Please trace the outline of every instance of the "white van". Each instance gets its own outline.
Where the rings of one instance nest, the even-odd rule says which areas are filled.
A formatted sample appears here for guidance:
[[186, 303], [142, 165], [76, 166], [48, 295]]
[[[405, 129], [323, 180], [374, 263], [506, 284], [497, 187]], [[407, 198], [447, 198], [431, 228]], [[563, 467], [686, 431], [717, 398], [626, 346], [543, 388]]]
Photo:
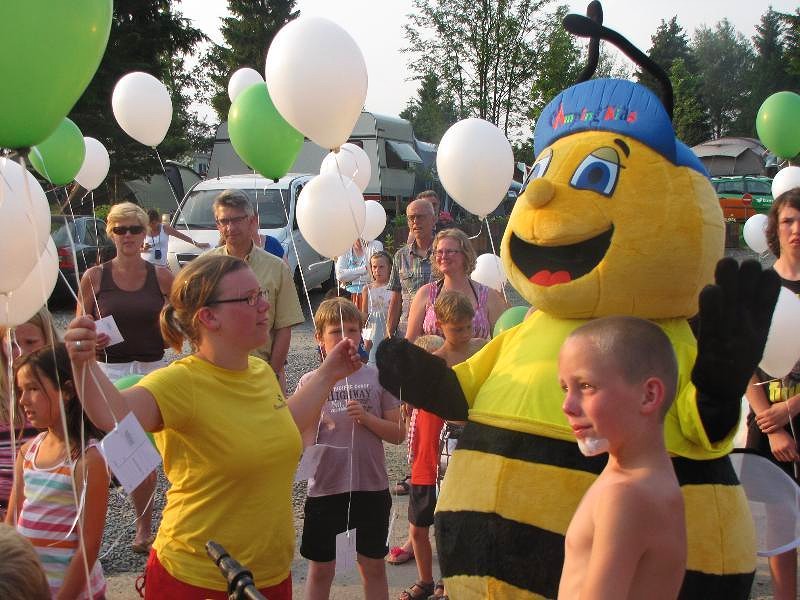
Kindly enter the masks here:
[[[198, 183], [190, 189], [181, 203], [180, 211], [173, 217], [172, 226], [192, 237], [195, 241], [209, 243], [213, 248], [220, 244], [220, 236], [215, 224], [212, 206], [214, 200], [219, 193], [227, 189], [239, 189], [245, 191], [251, 199], [259, 216], [259, 231], [277, 239], [282, 245], [296, 284], [300, 286], [300, 270], [298, 266], [298, 256], [307, 289], [319, 286], [335, 286], [334, 262], [318, 254], [305, 240], [299, 230], [295, 218], [295, 205], [302, 187], [314, 176], [306, 174], [287, 174], [277, 182], [252, 174], [241, 174], [209, 179]], [[173, 236], [169, 238], [168, 255], [168, 265], [174, 273], [202, 252], [198, 248]], [[292, 238], [296, 246], [297, 256], [291, 242]]]

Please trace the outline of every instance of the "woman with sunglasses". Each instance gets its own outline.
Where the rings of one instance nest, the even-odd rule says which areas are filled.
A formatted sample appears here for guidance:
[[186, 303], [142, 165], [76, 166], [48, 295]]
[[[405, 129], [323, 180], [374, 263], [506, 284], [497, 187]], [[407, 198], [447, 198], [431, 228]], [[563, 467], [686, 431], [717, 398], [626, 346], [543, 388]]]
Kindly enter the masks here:
[[334, 384], [362, 366], [354, 344], [347, 337], [336, 345], [310, 379], [286, 400], [269, 364], [249, 354], [265, 344], [268, 334], [268, 303], [253, 271], [240, 258], [205, 254], [180, 270], [160, 319], [161, 330], [171, 346], [179, 350], [188, 339], [194, 352], [143, 378], [138, 384], [120, 393], [96, 367], [94, 350], [97, 338], [92, 320], [84, 317], [72, 321], [65, 336], [76, 380], [85, 384], [78, 390], [88, 416], [102, 431], [114, 427], [112, 412], [118, 419], [131, 410], [145, 429], [152, 432], [164, 462], [165, 473], [171, 484], [159, 531], [145, 571], [145, 598], [227, 598], [226, 581], [215, 564], [207, 557], [204, 546], [209, 539], [217, 542], [253, 573], [256, 586], [271, 600], [292, 600], [291, 568], [295, 536], [291, 503], [292, 483], [301, 449], [301, 433], [316, 429], [321, 410]]
[[[154, 265], [144, 260], [140, 253], [145, 239], [148, 216], [141, 208], [129, 201], [112, 206], [107, 218], [107, 233], [116, 246], [116, 256], [111, 260], [87, 270], [81, 279], [76, 315], [88, 314], [96, 320], [112, 316], [123, 339], [120, 343], [109, 345], [109, 336], [104, 333], [98, 334], [98, 361], [105, 374], [113, 381], [132, 374], [144, 375], [164, 365], [164, 342], [159, 327], [159, 315], [172, 284], [173, 276], [167, 268]], [[131, 494], [137, 517], [136, 532], [132, 546], [133, 552], [148, 553], [153, 540], [151, 529], [152, 519], [152, 498], [157, 479], [153, 474]]]
[[440, 231], [432, 243], [432, 282], [422, 286], [417, 292], [410, 307], [406, 339], [412, 342], [421, 335], [428, 334], [443, 335], [437, 324], [433, 308], [436, 299], [442, 291], [459, 291], [469, 298], [475, 311], [473, 322], [473, 337], [487, 339], [491, 338], [494, 325], [496, 321], [506, 308], [506, 302], [498, 292], [471, 279], [470, 274], [475, 268], [476, 254], [467, 235], [459, 229], [451, 228]]

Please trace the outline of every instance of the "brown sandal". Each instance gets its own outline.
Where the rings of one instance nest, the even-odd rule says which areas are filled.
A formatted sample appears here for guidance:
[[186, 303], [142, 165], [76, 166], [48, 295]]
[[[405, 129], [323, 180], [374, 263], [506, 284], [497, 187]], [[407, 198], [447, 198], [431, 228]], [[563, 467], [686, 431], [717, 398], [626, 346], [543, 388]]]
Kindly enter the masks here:
[[398, 600], [427, 600], [427, 598], [433, 594], [435, 586], [433, 581], [427, 582], [418, 581], [400, 594]]

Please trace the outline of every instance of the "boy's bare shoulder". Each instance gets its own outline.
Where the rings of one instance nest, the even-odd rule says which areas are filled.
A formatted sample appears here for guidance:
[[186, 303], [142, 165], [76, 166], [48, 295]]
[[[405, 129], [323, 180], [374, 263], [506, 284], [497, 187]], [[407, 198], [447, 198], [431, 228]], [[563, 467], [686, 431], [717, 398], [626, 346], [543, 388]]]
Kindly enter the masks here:
[[673, 474], [654, 471], [640, 476], [618, 477], [600, 487], [595, 498], [595, 503], [604, 506], [608, 509], [625, 514], [629, 519], [646, 518], [649, 523], [654, 516], [674, 513], [675, 509], [682, 506], [683, 498], [679, 487]]
[[477, 352], [487, 344], [489, 340], [482, 338], [476, 338], [471, 339], [469, 343], [469, 354], [471, 355]]

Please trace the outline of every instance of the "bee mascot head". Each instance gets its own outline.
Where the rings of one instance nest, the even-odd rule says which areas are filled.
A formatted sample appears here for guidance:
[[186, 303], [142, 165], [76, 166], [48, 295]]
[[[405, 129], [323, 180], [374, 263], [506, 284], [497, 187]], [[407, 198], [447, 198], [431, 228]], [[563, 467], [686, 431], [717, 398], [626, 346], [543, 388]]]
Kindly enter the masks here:
[[657, 77], [663, 85], [667, 107], [644, 86], [624, 80], [602, 79], [584, 81], [564, 91], [545, 107], [535, 127], [536, 161], [512, 213], [501, 247], [504, 266], [514, 287], [537, 308], [558, 317], [583, 318], [625, 314], [654, 319], [695, 315], [699, 290], [713, 279], [714, 266], [723, 253], [724, 230], [720, 207], [704, 167], [690, 149], [676, 138], [671, 124], [672, 94], [669, 80], [662, 70], [621, 36], [584, 17], [569, 14], [563, 24], [574, 33], [607, 38]]

